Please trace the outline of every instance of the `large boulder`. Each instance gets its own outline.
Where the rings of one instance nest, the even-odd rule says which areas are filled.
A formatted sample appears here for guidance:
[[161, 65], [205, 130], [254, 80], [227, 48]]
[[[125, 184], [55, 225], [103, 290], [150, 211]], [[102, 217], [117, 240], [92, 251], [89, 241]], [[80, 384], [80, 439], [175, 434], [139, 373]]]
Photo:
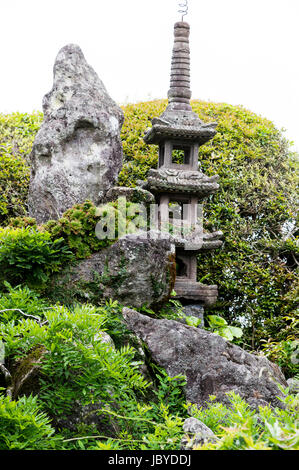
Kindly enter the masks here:
[[123, 112], [109, 96], [104, 85], [90, 65], [88, 65], [80, 48], [76, 45], [71, 44], [62, 48], [57, 55], [54, 67], [54, 81], [52, 90], [44, 96], [43, 103], [44, 121], [35, 139], [31, 155], [32, 167], [28, 201], [30, 215], [36, 218], [39, 224], [51, 219], [57, 219], [69, 208], [88, 199], [97, 204], [105, 193], [115, 184], [122, 165], [122, 146], [120, 138], [120, 132], [123, 122]]
[[153, 360], [165, 369], [169, 376], [173, 377], [180, 374], [185, 375], [187, 380], [186, 391], [186, 397], [189, 402], [204, 406], [210, 395], [215, 395], [217, 400], [227, 405], [231, 404], [226, 393], [233, 391], [247, 401], [254, 409], [264, 405], [281, 406], [281, 401], [276, 397], [283, 396], [277, 384], [287, 387], [287, 383], [278, 366], [272, 363], [264, 357], [251, 354], [217, 335], [204, 330], [188, 326], [175, 321], [163, 319], [154, 319], [127, 308], [123, 308], [123, 315], [128, 328], [136, 334], [141, 340], [145, 342], [152, 355]]
[[153, 308], [158, 308], [168, 300], [174, 287], [176, 271], [175, 262], [175, 246], [169, 239], [161, 238], [160, 232], [137, 232], [139, 233], [125, 235], [112, 245], [94, 254], [89, 258], [81, 261], [73, 268], [69, 268], [55, 280], [55, 291], [60, 284], [63, 292], [72, 291], [84, 296], [88, 300], [112, 299], [117, 300], [124, 305], [140, 308], [146, 306]]

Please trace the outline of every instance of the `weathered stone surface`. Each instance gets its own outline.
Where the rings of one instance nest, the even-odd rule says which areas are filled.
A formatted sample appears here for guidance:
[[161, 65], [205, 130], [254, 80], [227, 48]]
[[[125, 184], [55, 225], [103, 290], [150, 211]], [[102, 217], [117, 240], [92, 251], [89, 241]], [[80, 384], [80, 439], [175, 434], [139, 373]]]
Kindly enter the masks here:
[[40, 370], [43, 359], [47, 351], [43, 346], [38, 346], [33, 348], [29, 354], [25, 357], [21, 359], [16, 365], [12, 375], [12, 380], [11, 393], [9, 393], [15, 401], [19, 396], [24, 395], [37, 394], [39, 390], [39, 386]]
[[190, 304], [183, 307], [183, 313], [187, 316], [193, 316], [200, 319], [201, 321], [200, 325], [198, 326], [203, 327], [204, 325], [204, 308], [202, 305], [196, 304]]
[[139, 308], [145, 305], [152, 307], [159, 306], [168, 300], [174, 285], [175, 277], [175, 261], [174, 246], [169, 239], [157, 238], [159, 234], [155, 232], [140, 232], [124, 236], [112, 245], [93, 255], [89, 258], [80, 262], [73, 270], [68, 281], [69, 286], [72, 290], [84, 287], [87, 293], [92, 287], [92, 294], [102, 298], [111, 298], [117, 300], [123, 304]]
[[178, 193], [182, 192], [188, 194], [193, 194], [199, 196], [206, 196], [213, 193], [219, 189], [219, 185], [217, 182], [220, 176], [216, 175], [209, 177], [198, 171], [189, 171], [170, 168], [159, 168], [158, 170], [152, 169], [149, 172], [146, 188], [154, 192], [160, 192], [162, 191]]
[[282, 395], [276, 383], [286, 387], [287, 383], [278, 366], [272, 363], [262, 356], [256, 356], [245, 351], [239, 347], [230, 343], [218, 335], [173, 321], [163, 319], [159, 320], [142, 315], [132, 309], [124, 308], [123, 313], [127, 326], [141, 339], [146, 343], [155, 361], [172, 377], [181, 374], [186, 375], [187, 380], [186, 391], [186, 400], [203, 406], [208, 399], [210, 395], [215, 395], [217, 400], [226, 404], [230, 404], [226, 393], [232, 391], [240, 395], [254, 408], [267, 405], [282, 406], [277, 397]]
[[212, 305], [216, 302], [218, 294], [218, 289], [217, 285], [207, 285], [199, 282], [195, 282], [190, 279], [186, 278], [177, 278], [174, 289], [176, 293], [176, 297], [179, 299], [184, 299], [189, 301], [202, 302], [207, 307]]
[[105, 408], [105, 403], [100, 401], [86, 405], [84, 405], [77, 399], [73, 404], [71, 413], [66, 416], [61, 417], [58, 415], [51, 417], [53, 426], [58, 430], [62, 428], [67, 429], [71, 432], [75, 433], [84, 426], [88, 426], [93, 428], [94, 432], [100, 433], [104, 435], [113, 437], [119, 430], [119, 426], [117, 423], [117, 419], [111, 416], [106, 416], [108, 414], [100, 411]]
[[299, 380], [294, 377], [287, 380], [287, 383], [290, 390], [290, 393], [296, 394], [299, 393]]
[[44, 121], [35, 139], [31, 155], [32, 169], [29, 193], [29, 209], [30, 215], [36, 218], [39, 223], [58, 218], [70, 207], [87, 199], [91, 200], [96, 204], [100, 201], [103, 193], [110, 189], [115, 183], [122, 165], [122, 147], [119, 133], [123, 123], [123, 112], [110, 97], [107, 92], [104, 85], [95, 72], [87, 63], [81, 50], [78, 46], [71, 44], [62, 48], [57, 55], [54, 67], [54, 82], [52, 90], [45, 96], [43, 101]]
[[195, 447], [203, 444], [207, 442], [216, 442], [217, 438], [211, 429], [198, 419], [192, 417], [185, 420], [183, 427], [183, 429], [186, 434], [182, 439], [181, 444], [181, 450], [191, 450]]
[[132, 188], [126, 187], [113, 187], [105, 194], [104, 202], [109, 202], [116, 201], [120, 197], [125, 197], [128, 202], [148, 204], [155, 203], [155, 198], [150, 192], [143, 189], [139, 187]]

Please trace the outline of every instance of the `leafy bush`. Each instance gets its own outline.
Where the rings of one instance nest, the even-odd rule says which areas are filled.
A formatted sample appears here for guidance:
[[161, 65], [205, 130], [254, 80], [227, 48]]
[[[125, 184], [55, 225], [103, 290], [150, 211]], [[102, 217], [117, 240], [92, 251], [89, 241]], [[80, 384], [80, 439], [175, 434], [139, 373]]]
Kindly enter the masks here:
[[[54, 239], [58, 239], [63, 238], [69, 247], [78, 259], [87, 257], [97, 251], [114, 243], [118, 237], [120, 227], [126, 234], [135, 231], [135, 227], [132, 223], [138, 212], [138, 204], [130, 202], [126, 202], [124, 198], [118, 198], [124, 202], [124, 214], [118, 205], [119, 201], [111, 202], [97, 207], [90, 201], [86, 201], [82, 204], [78, 204], [64, 213], [62, 218], [57, 221], [48, 221], [42, 228], [48, 231]], [[115, 231], [108, 236], [102, 239], [97, 237], [97, 231], [96, 233], [97, 224], [103, 228], [110, 226], [114, 227]]]
[[227, 394], [231, 403], [231, 407], [215, 402], [215, 397], [211, 396], [206, 410], [190, 404], [188, 405], [189, 411], [192, 415], [203, 422], [216, 434], [217, 438], [216, 442], [211, 443], [206, 443], [193, 447], [194, 450], [299, 450], [299, 433], [298, 429], [299, 413], [298, 415], [299, 407], [298, 396], [286, 395], [286, 398], [282, 400], [285, 405], [285, 409], [275, 408], [274, 410], [267, 406], [263, 407], [259, 407], [258, 411], [250, 409], [248, 405], [240, 396], [232, 392]]
[[29, 162], [29, 154], [36, 134], [42, 121], [42, 113], [27, 114], [14, 113], [10, 115], [0, 114], [0, 212], [0, 225], [5, 225], [10, 217], [25, 216], [27, 211], [26, 203], [29, 184], [30, 167]]
[[[219, 286], [219, 299], [214, 308], [215, 312], [232, 324], [243, 329], [243, 345], [252, 349], [260, 348], [261, 340], [277, 335], [281, 329], [276, 320], [285, 316], [293, 316], [298, 300], [297, 275], [298, 231], [295, 223], [297, 212], [297, 182], [296, 171], [298, 160], [280, 131], [276, 129], [273, 123], [239, 106], [233, 106], [223, 103], [206, 103], [193, 100], [192, 108], [204, 122], [218, 121], [217, 133], [213, 140], [199, 148], [199, 160], [202, 170], [209, 176], [219, 174], [220, 190], [207, 198], [204, 204], [204, 223], [207, 230], [223, 230], [224, 242], [222, 249], [199, 254], [198, 259], [198, 278]], [[121, 185], [135, 186], [139, 179], [145, 179], [150, 168], [156, 168], [158, 160], [158, 146], [146, 145], [142, 139], [145, 129], [151, 125], [151, 118], [161, 115], [168, 102], [161, 100], [125, 106], [125, 121], [122, 132], [125, 160], [119, 179]]]
[[[183, 398], [181, 378], [171, 378], [161, 371], [156, 379], [156, 387], [144, 377], [140, 370], [143, 360], [138, 351], [128, 343], [136, 340], [119, 320], [121, 307], [116, 301], [100, 308], [89, 305], [79, 305], [70, 310], [63, 306], [54, 305], [50, 308], [45, 302], [38, 308], [38, 296], [27, 288], [10, 288], [9, 292], [0, 298], [0, 306], [6, 310], [3, 314], [0, 325], [0, 339], [5, 345], [5, 363], [12, 371], [16, 371], [16, 365], [25, 360], [34, 349], [42, 347], [45, 352], [42, 359], [37, 403], [41, 408], [53, 421], [53, 425], [60, 428], [63, 439], [56, 444], [60, 448], [104, 448], [111, 443], [120, 448], [139, 449], [147, 445], [151, 448], [177, 448], [182, 434], [182, 417], [187, 413], [182, 407]], [[68, 421], [79, 402], [81, 408], [100, 404], [98, 411], [102, 428], [96, 429], [91, 425], [78, 424], [77, 431], [70, 431], [60, 423]], [[120, 344], [116, 347], [105, 341], [104, 331], [108, 324], [111, 329], [111, 336], [121, 338], [128, 344]], [[83, 436], [102, 434], [99, 444]], [[181, 410], [181, 417], [176, 415]]]
[[208, 318], [209, 326], [213, 333], [217, 334], [221, 336], [230, 341], [231, 341], [235, 338], [240, 338], [243, 334], [242, 329], [238, 327], [230, 326], [225, 319], [220, 317], [216, 315], [208, 315], [207, 318]]
[[0, 322], [5, 322], [24, 318], [23, 312], [29, 317], [39, 318], [40, 320], [44, 318], [44, 311], [48, 306], [44, 299], [41, 298], [39, 294], [29, 289], [28, 286], [18, 286], [14, 288], [8, 282], [4, 282], [8, 292], [6, 293], [2, 293], [0, 297]]
[[13, 401], [8, 398], [0, 394], [0, 450], [48, 450], [54, 448], [55, 440], [52, 439], [55, 432], [54, 428], [50, 425], [50, 420], [45, 413], [41, 411], [41, 408], [37, 401], [37, 397], [23, 397], [17, 401]]
[[50, 234], [47, 231], [42, 233], [29, 227], [27, 228], [14, 229], [8, 228], [4, 229], [0, 229], [0, 277], [13, 283], [17, 284], [22, 282], [37, 286], [41, 286], [48, 280], [51, 273], [58, 271], [65, 262], [71, 260], [71, 253], [61, 238], [53, 241]]
[[267, 356], [269, 360], [278, 364], [287, 378], [292, 378], [297, 375], [299, 376], [299, 339], [295, 340], [290, 340], [282, 341], [278, 342], [273, 340], [272, 341], [268, 340], [263, 346], [263, 353]]
[[[182, 427], [185, 418], [190, 414], [201, 420], [212, 429], [218, 438], [216, 443], [205, 444], [202, 449], [236, 450], [241, 449], [298, 449], [298, 399], [288, 394], [284, 400], [285, 410], [264, 407], [254, 411], [238, 396], [230, 394], [231, 407], [217, 403], [213, 396], [205, 409], [185, 403], [184, 390], [185, 380], [184, 376], [170, 377], [159, 367], [146, 361], [140, 351], [140, 344], [135, 345], [131, 334], [121, 320], [121, 306], [116, 302], [110, 302], [99, 308], [89, 305], [78, 305], [70, 310], [63, 306], [46, 304], [38, 295], [26, 288], [9, 288], [9, 293], [0, 296], [0, 309], [4, 310], [0, 325], [0, 341], [4, 341], [6, 354], [5, 363], [14, 376], [16, 365], [23, 361], [38, 347], [42, 347], [44, 352], [39, 375], [34, 379], [39, 381], [38, 395], [13, 401], [0, 395], [0, 444], [6, 448], [36, 448], [112, 450], [178, 450], [184, 433]], [[83, 407], [93, 407], [98, 404], [98, 412], [91, 408], [100, 418], [97, 425], [79, 421], [75, 429], [69, 429], [67, 425], [71, 419], [78, 403]], [[103, 342], [104, 329], [115, 341], [115, 346], [108, 341]], [[147, 379], [143, 374], [147, 364]], [[2, 419], [5, 431], [4, 438], [2, 432]]]
[[[192, 104], [193, 110], [205, 121], [218, 121], [218, 131], [214, 139], [200, 148], [199, 159], [203, 171], [209, 175], [220, 174], [220, 190], [206, 200], [204, 211], [206, 229], [221, 229], [224, 233], [224, 244], [220, 250], [200, 254], [198, 258], [198, 278], [219, 286], [219, 299], [214, 311], [235, 326], [241, 326], [244, 332], [242, 344], [255, 350], [260, 347], [262, 338], [266, 340], [280, 333], [281, 327], [277, 321], [284, 316], [293, 316], [298, 299], [296, 274], [298, 249], [295, 244], [298, 233], [295, 225], [297, 193], [296, 188], [296, 157], [280, 131], [276, 129], [273, 123], [239, 106], [233, 106], [223, 103], [207, 103], [194, 100]], [[159, 116], [164, 110], [167, 104], [166, 100], [159, 100], [143, 103], [124, 105], [125, 120], [121, 135], [124, 149], [124, 166], [119, 177], [119, 184], [125, 186], [136, 186], [137, 182], [147, 177], [149, 169], [157, 167], [158, 155], [158, 146], [144, 144], [143, 137], [146, 128], [150, 126], [152, 118]], [[19, 173], [14, 171], [14, 188], [22, 187], [20, 203], [14, 202], [8, 211], [1, 211], [3, 224], [11, 216], [23, 215], [26, 202], [25, 194], [28, 183], [24, 184], [22, 173], [28, 171], [28, 157], [35, 134], [41, 121], [41, 114], [25, 115], [15, 113], [7, 116], [1, 115], [0, 124], [0, 140], [5, 146], [5, 155], [11, 158], [20, 157], [25, 165]], [[65, 227], [61, 227], [61, 231], [70, 230], [69, 241], [79, 257], [89, 253], [88, 244], [74, 241], [76, 228], [69, 227], [72, 216], [68, 215]], [[99, 242], [91, 237], [90, 244], [95, 246]], [[4, 182], [8, 185], [9, 177], [4, 175]]]
[[[205, 277], [206, 281], [219, 286], [219, 301], [214, 310], [231, 324], [244, 327], [244, 344], [254, 349], [259, 347], [262, 339], [267, 339], [281, 332], [280, 318], [294, 315], [298, 294], [296, 287], [296, 254], [298, 250], [295, 244], [296, 231], [294, 220], [296, 213], [296, 160], [287, 142], [271, 122], [239, 106], [192, 101], [193, 110], [205, 121], [218, 121], [218, 132], [214, 139], [200, 148], [199, 158], [203, 171], [209, 175], [218, 173], [220, 177], [220, 190], [207, 199], [205, 206], [205, 223], [207, 229], [221, 229], [224, 233], [224, 243], [222, 249], [199, 255], [199, 279]], [[124, 106], [125, 121], [122, 131], [125, 164], [119, 178], [119, 184], [134, 187], [139, 179], [145, 179], [150, 168], [156, 167], [158, 158], [157, 146], [147, 146], [143, 140], [144, 131], [151, 123], [151, 119], [159, 115], [166, 107], [166, 100], [146, 102]], [[23, 157], [25, 173], [32, 142], [41, 120], [41, 114], [26, 115], [15, 114], [1, 117], [0, 133], [6, 154], [10, 158]], [[70, 230], [69, 239], [70, 244], [75, 244], [76, 230], [68, 226], [73, 217], [69, 214], [65, 229]], [[26, 199], [23, 195], [20, 204], [14, 204], [10, 214], [19, 216], [21, 207], [25, 207]], [[89, 250], [84, 240], [83, 246], [75, 248], [78, 256], [84, 256]], [[15, 178], [14, 188], [23, 187], [23, 177], [21, 173]], [[90, 244], [99, 242], [91, 237]], [[8, 184], [9, 177], [5, 176], [5, 183]]]

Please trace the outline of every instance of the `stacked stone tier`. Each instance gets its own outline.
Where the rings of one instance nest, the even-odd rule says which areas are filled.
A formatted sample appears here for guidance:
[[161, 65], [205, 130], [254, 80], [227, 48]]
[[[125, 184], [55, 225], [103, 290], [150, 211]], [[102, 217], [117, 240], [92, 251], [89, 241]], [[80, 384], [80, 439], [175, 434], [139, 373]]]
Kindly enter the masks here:
[[[218, 124], [213, 123], [201, 124], [195, 127], [184, 125], [180, 122], [172, 123], [165, 121], [164, 123], [158, 122], [152, 126], [152, 128], [148, 129], [144, 137], [145, 142], [148, 144], [158, 144], [166, 139], [170, 139], [185, 140], [198, 143], [199, 145], [203, 145], [214, 137], [216, 133], [216, 125]], [[165, 118], [169, 117], [165, 110]]]
[[176, 297], [180, 299], [190, 300], [203, 302], [206, 306], [212, 305], [216, 302], [218, 294], [218, 289], [217, 285], [205, 285], [201, 283], [194, 281], [190, 281], [190, 279], [177, 279], [175, 283], [174, 289], [176, 293]]
[[186, 253], [193, 254], [197, 254], [202, 251], [207, 251], [216, 249], [221, 247], [223, 243], [220, 239], [224, 234], [220, 231], [209, 233], [204, 233], [199, 237], [192, 237], [192, 236], [184, 238], [177, 237], [173, 237], [176, 248], [183, 248]]
[[154, 193], [168, 192], [185, 194], [197, 196], [200, 198], [210, 195], [219, 189], [219, 185], [217, 182], [220, 176], [216, 175], [209, 177], [198, 171], [192, 171], [180, 170], [165, 168], [161, 168], [157, 170], [150, 170], [147, 181], [146, 188], [147, 189]]

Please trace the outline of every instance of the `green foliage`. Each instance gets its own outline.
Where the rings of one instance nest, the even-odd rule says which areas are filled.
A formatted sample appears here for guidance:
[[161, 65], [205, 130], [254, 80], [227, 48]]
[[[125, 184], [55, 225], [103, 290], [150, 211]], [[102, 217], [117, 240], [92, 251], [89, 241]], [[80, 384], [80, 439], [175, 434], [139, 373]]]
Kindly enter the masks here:
[[[198, 274], [199, 280], [209, 274], [209, 283], [219, 285], [219, 300], [214, 310], [229, 322], [243, 327], [243, 344], [253, 349], [260, 348], [262, 338], [268, 340], [281, 332], [280, 317], [293, 316], [298, 300], [298, 293], [296, 273], [297, 263], [296, 230], [294, 221], [296, 216], [297, 201], [296, 156], [291, 150], [281, 131], [277, 130], [272, 122], [239, 106], [233, 106], [223, 103], [209, 103], [193, 100], [192, 108], [204, 122], [217, 121], [218, 125], [215, 138], [200, 148], [199, 159], [203, 171], [208, 175], [220, 174], [220, 190], [207, 198], [204, 208], [205, 229], [221, 229], [224, 233], [224, 243], [221, 249], [200, 254], [198, 258]], [[0, 201], [0, 222], [5, 223], [9, 217], [25, 215], [26, 193], [28, 186], [28, 158], [35, 134], [41, 121], [42, 114], [25, 115], [16, 113], [0, 117], [0, 138], [3, 156], [0, 162], [5, 168], [2, 186], [11, 188], [4, 192], [2, 207]], [[146, 128], [151, 126], [151, 120], [163, 112], [167, 104], [166, 100], [159, 100], [143, 103], [124, 105], [125, 120], [121, 135], [124, 151], [124, 166], [119, 177], [119, 185], [136, 187], [138, 181], [146, 178], [150, 168], [156, 168], [158, 159], [158, 146], [144, 144], [143, 137]], [[69, 214], [54, 231], [65, 233], [69, 244], [78, 257], [86, 257], [99, 244], [93, 233], [89, 239], [83, 240], [80, 233], [82, 220], [79, 214]], [[16, 189], [18, 202], [6, 202]], [[18, 170], [13, 170], [14, 163], [18, 166]], [[12, 178], [5, 171], [12, 172]], [[287, 340], [287, 335], [280, 340]]]
[[27, 211], [26, 202], [28, 190], [30, 170], [29, 161], [29, 154], [36, 134], [42, 121], [42, 113], [27, 114], [14, 113], [10, 115], [0, 114], [0, 214], [0, 225], [5, 225], [10, 217], [25, 216]]
[[[169, 377], [164, 370], [152, 363], [148, 364], [149, 379], [145, 379], [140, 367], [145, 365], [144, 359], [137, 350], [141, 344], [135, 346], [131, 335], [120, 318], [121, 305], [111, 301], [99, 308], [89, 305], [78, 305], [70, 309], [60, 305], [49, 305], [28, 288], [13, 288], [8, 286], [9, 292], [0, 297], [1, 320], [0, 325], [0, 339], [5, 345], [5, 364], [14, 371], [14, 365], [38, 348], [43, 348], [44, 353], [39, 374], [39, 389], [38, 397], [21, 397], [16, 402], [0, 394], [0, 448], [32, 449], [143, 450], [178, 450], [184, 433], [182, 427], [185, 418], [190, 414], [201, 420], [212, 429], [218, 438], [217, 443], [205, 443], [202, 449], [238, 450], [243, 449], [298, 449], [298, 399], [286, 393], [284, 400], [285, 410], [266, 407], [253, 411], [240, 397], [230, 393], [230, 407], [217, 403], [213, 397], [204, 409], [185, 403], [184, 388], [187, 379], [183, 376]], [[78, 423], [77, 429], [71, 431], [64, 426], [71, 418], [78, 401], [83, 408], [99, 403], [98, 413], [100, 420], [98, 425]], [[115, 347], [104, 335], [105, 330], [114, 339]]]
[[227, 394], [231, 405], [228, 407], [215, 401], [215, 397], [211, 396], [207, 408], [199, 408], [195, 405], [188, 404], [188, 408], [191, 415], [202, 421], [205, 424], [214, 432], [217, 438], [216, 442], [209, 442], [193, 447], [194, 450], [299, 450], [299, 433], [298, 429], [299, 415], [299, 406], [298, 397], [287, 394], [288, 390], [285, 390], [286, 398], [282, 399], [286, 409], [275, 408], [274, 410], [267, 406], [263, 407], [259, 407], [259, 410], [252, 410], [244, 400], [233, 392]]
[[240, 338], [243, 334], [243, 333], [241, 328], [228, 325], [227, 321], [223, 318], [219, 316], [215, 315], [208, 315], [207, 317], [211, 331], [214, 333], [219, 335], [230, 341], [231, 341], [235, 338]]
[[[120, 304], [111, 301], [97, 308], [90, 305], [52, 305], [24, 285], [13, 288], [6, 282], [7, 292], [0, 295], [0, 341], [4, 341], [6, 366], [14, 373], [18, 362], [40, 347], [45, 351], [41, 365], [38, 397], [22, 397], [16, 402], [0, 396], [0, 448], [17, 449], [161, 449], [179, 449], [182, 435], [182, 424], [189, 411], [208, 425], [218, 437], [217, 442], [204, 444], [201, 449], [298, 449], [298, 399], [289, 394], [284, 398], [286, 410], [263, 408], [253, 412], [239, 396], [230, 395], [230, 406], [225, 406], [212, 399], [205, 409], [184, 405], [184, 377], [170, 377], [148, 361], [140, 351], [140, 345], [123, 323]], [[193, 110], [205, 121], [218, 121], [218, 132], [214, 139], [200, 148], [199, 159], [203, 171], [209, 176], [219, 173], [220, 190], [205, 200], [204, 207], [205, 229], [224, 231], [224, 244], [220, 250], [200, 254], [198, 258], [198, 278], [219, 286], [219, 301], [209, 316], [210, 328], [228, 339], [256, 350], [261, 348], [268, 357], [280, 365], [288, 378], [298, 374], [298, 314], [295, 309], [299, 298], [296, 277], [298, 247], [296, 243], [296, 159], [282, 133], [269, 121], [238, 106], [192, 101]], [[0, 232], [0, 274], [14, 284], [26, 283], [38, 287], [47, 283], [50, 275], [73, 257], [81, 259], [114, 242], [115, 238], [100, 240], [95, 236], [96, 224], [115, 218], [116, 225], [115, 239], [123, 230], [134, 231], [138, 213], [138, 204], [127, 203], [125, 219], [114, 202], [97, 209], [89, 200], [70, 209], [58, 220], [37, 228], [35, 220], [25, 216], [30, 168], [29, 159], [32, 143], [42, 119], [42, 114], [16, 114], [0, 116], [0, 225], [11, 225]], [[158, 147], [145, 145], [142, 136], [152, 120], [165, 110], [166, 100], [124, 106], [125, 121], [122, 131], [125, 164], [119, 176], [119, 185], [134, 186], [146, 178], [150, 168], [157, 168]], [[101, 402], [100, 413], [102, 428], [81, 424], [73, 433], [61, 425], [61, 433], [54, 432], [49, 419], [66, 419], [71, 414], [76, 400], [86, 407]], [[162, 317], [181, 321], [184, 317], [180, 303], [172, 299], [158, 315]], [[102, 342], [105, 329], [115, 344]], [[185, 320], [196, 327], [197, 319], [188, 316]], [[144, 311], [150, 315], [157, 315], [145, 307]], [[146, 364], [148, 375], [143, 375]]]
[[299, 374], [299, 362], [298, 353], [299, 347], [298, 343], [299, 341], [298, 337], [299, 325], [299, 312], [297, 308], [293, 314], [281, 316], [276, 318], [272, 321], [265, 321], [264, 325], [265, 335], [268, 338], [262, 340], [262, 348], [265, 355], [272, 361], [276, 363], [281, 367], [284, 374], [289, 378]]
[[278, 364], [287, 378], [291, 378], [299, 374], [299, 340], [289, 340], [277, 342], [278, 341], [268, 341], [263, 345], [263, 353], [267, 356], [269, 360]]
[[63, 217], [56, 221], [51, 220], [44, 224], [44, 229], [48, 231], [54, 239], [63, 238], [76, 257], [77, 258], [87, 258], [92, 252], [97, 251], [115, 240], [100, 240], [96, 237], [95, 230], [97, 222], [100, 220], [100, 216], [97, 216], [97, 208], [92, 202], [87, 201], [82, 204], [78, 204], [66, 211], [63, 215]]
[[[204, 204], [204, 222], [206, 230], [222, 230], [224, 234], [224, 243], [221, 249], [200, 254], [198, 258], [198, 280], [209, 274], [209, 283], [219, 285], [219, 299], [214, 308], [217, 313], [228, 321], [243, 328], [243, 345], [256, 350], [261, 344], [261, 340], [280, 333], [281, 328], [275, 320], [287, 315], [293, 316], [298, 300], [297, 277], [296, 273], [298, 248], [296, 242], [297, 189], [296, 169], [298, 165], [297, 157], [291, 150], [281, 131], [277, 130], [272, 122], [239, 106], [233, 106], [223, 103], [207, 103], [194, 100], [191, 104], [193, 109], [204, 122], [218, 121], [217, 134], [212, 140], [199, 148], [199, 159], [203, 172], [210, 176], [219, 174], [220, 190], [213, 195], [208, 197]], [[120, 174], [120, 185], [135, 186], [138, 180], [146, 178], [150, 168], [156, 168], [158, 160], [158, 147], [145, 144], [142, 138], [146, 128], [151, 126], [151, 119], [160, 115], [165, 109], [167, 102], [162, 100], [125, 106], [125, 121], [122, 132], [125, 157], [125, 164]]]
[[[137, 350], [128, 343], [135, 341], [120, 320], [121, 306], [115, 302], [108, 302], [105, 306], [97, 308], [90, 305], [78, 305], [70, 309], [57, 305], [48, 306], [44, 301], [38, 306], [38, 296], [27, 288], [10, 288], [8, 293], [0, 297], [0, 305], [4, 311], [0, 325], [0, 341], [4, 342], [6, 355], [5, 360], [14, 370], [14, 364], [26, 357], [36, 348], [42, 347], [45, 352], [42, 359], [39, 382], [38, 405], [53, 421], [53, 426], [61, 418], [66, 419], [73, 414], [76, 403], [80, 402], [80, 406], [89, 406], [96, 403], [100, 404], [98, 413], [104, 426], [102, 430], [79, 426], [76, 432], [70, 432], [61, 425], [61, 434], [64, 438], [64, 442], [58, 439], [56, 447], [61, 448], [105, 448], [113, 442], [113, 447], [132, 449], [140, 449], [146, 446], [150, 448], [167, 449], [177, 448], [182, 434], [182, 417], [186, 413], [183, 408], [184, 396], [182, 390], [184, 378], [169, 378], [163, 370], [157, 374], [155, 387], [140, 373], [140, 367], [143, 363]], [[108, 341], [104, 333], [105, 329], [116, 339], [115, 346]], [[95, 442], [83, 437], [100, 433], [102, 437]]]
[[11, 283], [18, 284], [22, 282], [37, 286], [42, 286], [48, 281], [50, 274], [59, 270], [63, 264], [71, 259], [71, 253], [61, 238], [53, 241], [49, 232], [40, 232], [30, 227], [27, 228], [20, 228], [12, 229], [10, 228], [0, 229], [0, 277], [5, 280], [9, 280]]
[[0, 297], [0, 321], [6, 323], [7, 321], [16, 320], [24, 317], [21, 312], [26, 312], [27, 315], [33, 316], [43, 320], [44, 316], [44, 309], [48, 308], [48, 304], [36, 293], [31, 290], [26, 286], [18, 286], [14, 288], [7, 282], [4, 282], [8, 292], [6, 293], [2, 293]]
[[[131, 233], [136, 231], [135, 225], [131, 222], [136, 221], [136, 212], [138, 215], [138, 204], [129, 202], [126, 202], [124, 198], [119, 198], [120, 201], [112, 202], [97, 207], [90, 201], [85, 201], [84, 203], [75, 205], [64, 213], [62, 218], [56, 221], [48, 221], [42, 228], [48, 231], [54, 239], [63, 238], [76, 257], [78, 259], [87, 257], [97, 251], [114, 243], [121, 233]], [[96, 231], [97, 225], [102, 229], [112, 227], [114, 232], [107, 232], [107, 237], [102, 239], [97, 237]]]
[[41, 411], [41, 408], [37, 401], [37, 397], [23, 397], [17, 401], [13, 401], [6, 397], [0, 394], [0, 450], [49, 450], [54, 448], [55, 441], [53, 438], [55, 431], [51, 425], [50, 420], [45, 413]]

